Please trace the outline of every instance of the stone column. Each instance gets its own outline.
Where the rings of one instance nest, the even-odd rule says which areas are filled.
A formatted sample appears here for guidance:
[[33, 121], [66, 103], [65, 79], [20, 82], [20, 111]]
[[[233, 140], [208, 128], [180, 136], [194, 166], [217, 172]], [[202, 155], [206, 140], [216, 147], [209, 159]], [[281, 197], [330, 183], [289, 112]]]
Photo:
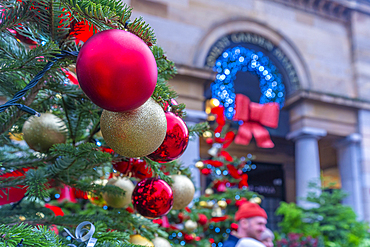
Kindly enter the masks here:
[[[195, 198], [199, 197], [201, 194], [201, 185], [200, 174], [199, 169], [194, 166], [196, 161], [200, 160], [200, 156], [199, 149], [200, 151], [199, 142], [199, 137], [195, 136], [190, 138], [187, 148], [183, 154], [179, 159], [180, 163], [181, 161], [185, 167], [189, 167], [192, 173], [192, 178], [196, 189]], [[191, 126], [197, 123], [205, 121], [207, 117], [206, 113], [202, 111], [190, 110], [186, 110], [187, 115], [186, 116], [185, 121], [188, 126]]]
[[313, 205], [305, 202], [300, 199], [306, 197], [309, 190], [308, 186], [309, 182], [319, 182], [320, 186], [320, 164], [319, 157], [318, 140], [327, 134], [326, 130], [315, 128], [308, 127], [304, 127], [300, 129], [292, 132], [287, 135], [287, 139], [291, 139], [295, 141], [295, 162], [296, 184], [296, 190], [297, 204], [304, 207], [312, 207]]
[[370, 110], [359, 110], [358, 115], [358, 125], [359, 133], [361, 136], [360, 148], [361, 158], [361, 184], [362, 202], [363, 216], [365, 221], [370, 222]]
[[359, 220], [363, 220], [364, 214], [362, 205], [361, 172], [360, 148], [359, 144], [361, 140], [361, 135], [356, 133], [350, 135], [344, 139], [335, 144], [337, 151], [338, 166], [339, 168], [341, 178], [342, 190], [349, 195], [343, 200], [343, 204], [350, 206], [356, 213]]

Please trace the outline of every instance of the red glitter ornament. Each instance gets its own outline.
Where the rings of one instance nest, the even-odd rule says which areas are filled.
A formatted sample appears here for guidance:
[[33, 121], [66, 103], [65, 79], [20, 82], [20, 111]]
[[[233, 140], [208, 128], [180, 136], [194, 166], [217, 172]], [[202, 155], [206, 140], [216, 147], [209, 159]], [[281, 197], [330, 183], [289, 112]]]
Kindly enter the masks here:
[[182, 155], [186, 148], [188, 144], [189, 138], [189, 132], [187, 127], [185, 123], [182, 119], [171, 112], [166, 112], [167, 128], [166, 136], [163, 142], [159, 148], [154, 152], [148, 156], [151, 160], [162, 163], [166, 163], [174, 160], [178, 158]]
[[140, 38], [133, 34], [123, 30], [113, 29], [100, 32], [88, 39], [81, 49], [77, 58], [76, 67], [77, 76], [81, 88], [93, 103], [108, 111], [119, 112], [129, 111], [137, 108], [142, 105], [149, 99], [153, 92], [157, 81], [157, 67], [155, 59], [150, 49]]
[[160, 217], [165, 215], [169, 212], [172, 207], [173, 203], [173, 193], [171, 187], [164, 181], [160, 179], [154, 178], [147, 178], [138, 183], [135, 188], [132, 195], [132, 203], [137, 212], [143, 216], [149, 218], [155, 218]]

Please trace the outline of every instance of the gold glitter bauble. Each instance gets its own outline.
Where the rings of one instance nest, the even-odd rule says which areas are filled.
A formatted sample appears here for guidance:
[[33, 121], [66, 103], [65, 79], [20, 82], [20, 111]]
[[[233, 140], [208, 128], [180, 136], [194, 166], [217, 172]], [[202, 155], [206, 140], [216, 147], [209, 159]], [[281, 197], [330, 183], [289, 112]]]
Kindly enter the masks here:
[[202, 161], [198, 161], [197, 163], [196, 161], [195, 167], [199, 169], [203, 169], [204, 167], [204, 163]]
[[260, 204], [261, 202], [261, 198], [257, 197], [253, 197], [255, 198], [251, 198], [249, 201], [253, 203]]
[[130, 204], [131, 200], [132, 193], [135, 187], [133, 183], [127, 178], [112, 178], [108, 181], [107, 185], [113, 185], [118, 187], [125, 191], [125, 195], [114, 195], [106, 193], [103, 194], [103, 198], [106, 202], [108, 206], [115, 208], [122, 208]]
[[222, 209], [224, 209], [228, 206], [227, 205], [226, 201], [219, 201], [217, 202], [218, 206]]
[[199, 204], [200, 207], [207, 207], [208, 205], [206, 201], [200, 201]]
[[138, 245], [140, 245], [148, 247], [154, 247], [154, 244], [146, 238], [141, 236], [141, 235], [136, 234], [138, 235], [131, 235], [130, 238], [130, 243]]
[[171, 245], [169, 241], [161, 237], [157, 237], [151, 241], [153, 242], [153, 243], [155, 247], [171, 247]]
[[191, 232], [195, 230], [195, 228], [196, 230], [198, 226], [197, 222], [191, 220], [187, 220], [189, 221], [186, 221], [184, 226], [186, 230]]
[[183, 175], [172, 175], [170, 176], [173, 180], [173, 182], [171, 186], [173, 192], [173, 196], [174, 200], [172, 209], [178, 210], [181, 209], [185, 208], [193, 199], [195, 191], [195, 188], [191, 180], [187, 177]]
[[166, 135], [167, 127], [166, 115], [160, 105], [155, 102], [151, 97], [143, 105], [136, 109], [128, 112], [112, 112], [104, 110], [101, 116], [101, 130], [105, 141], [114, 151], [121, 155], [132, 158], [145, 156], [155, 151], [162, 143]]
[[45, 152], [49, 150], [54, 144], [62, 143], [66, 143], [66, 126], [62, 119], [50, 113], [42, 113], [40, 117], [32, 116], [24, 123], [22, 131], [23, 133], [23, 138], [31, 149], [41, 152]]

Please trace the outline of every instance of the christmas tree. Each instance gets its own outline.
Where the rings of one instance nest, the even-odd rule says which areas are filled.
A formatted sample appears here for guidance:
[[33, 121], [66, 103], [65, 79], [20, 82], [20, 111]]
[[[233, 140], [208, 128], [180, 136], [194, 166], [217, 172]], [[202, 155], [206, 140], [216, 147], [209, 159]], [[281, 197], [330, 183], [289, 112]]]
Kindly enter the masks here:
[[[202, 136], [211, 147], [208, 152], [210, 158], [197, 161], [195, 165], [200, 171], [203, 177], [209, 183], [203, 195], [195, 199], [191, 207], [187, 207], [179, 212], [172, 211], [165, 217], [156, 222], [166, 229], [169, 234], [169, 240], [172, 241], [174, 246], [208, 246], [213, 247], [222, 246], [222, 244], [233, 231], [237, 231], [238, 225], [234, 218], [234, 216], [240, 205], [247, 201], [260, 204], [263, 197], [254, 192], [248, 190], [248, 172], [252, 170], [253, 165], [251, 155], [244, 158], [239, 158], [231, 156], [227, 149], [235, 137], [235, 129], [230, 128], [229, 122], [226, 121], [223, 106], [215, 106], [211, 111], [212, 115], [215, 119], [214, 124], [211, 126], [213, 130], [204, 132]], [[218, 101], [213, 98], [212, 101]]]
[[[156, 44], [156, 38], [152, 28], [141, 18], [130, 20], [132, 8], [117, 0], [32, 0], [1, 1], [0, 13], [0, 94], [6, 103], [0, 106], [0, 178], [0, 222], [0, 246], [127, 246], [169, 246], [168, 235], [153, 219], [166, 215], [172, 209], [183, 209], [193, 200], [194, 188], [189, 178], [191, 173], [177, 161], [186, 148], [190, 134], [201, 134], [208, 129], [207, 124], [200, 124], [188, 129], [181, 117], [185, 115], [185, 105], [176, 103], [177, 94], [166, 83], [177, 73], [174, 64]], [[179, 183], [188, 185], [185, 192], [179, 187]]]

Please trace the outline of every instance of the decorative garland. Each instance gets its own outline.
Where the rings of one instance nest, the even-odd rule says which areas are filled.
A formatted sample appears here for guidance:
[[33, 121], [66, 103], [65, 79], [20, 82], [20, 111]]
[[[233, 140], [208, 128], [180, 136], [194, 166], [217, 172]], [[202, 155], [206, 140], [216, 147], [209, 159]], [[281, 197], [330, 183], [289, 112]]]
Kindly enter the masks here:
[[78, 52], [76, 51], [70, 51], [62, 50], [60, 54], [56, 54], [54, 58], [46, 64], [42, 71], [39, 72], [25, 87], [14, 95], [13, 98], [4, 104], [0, 106], [0, 113], [4, 111], [8, 108], [12, 106], [17, 106], [19, 109], [32, 115], [40, 116], [40, 113], [39, 113], [33, 109], [25, 105], [17, 103], [17, 101], [21, 100], [29, 90], [35, 86], [36, 86], [40, 79], [44, 76], [47, 71], [51, 69], [51, 68], [57, 60], [61, 59], [67, 56], [78, 56]]
[[262, 95], [260, 98], [260, 103], [263, 104], [271, 102], [279, 103], [281, 109], [283, 107], [285, 99], [285, 87], [282, 81], [282, 76], [278, 71], [277, 67], [273, 64], [271, 60], [261, 52], [256, 52], [253, 50], [242, 47], [235, 47], [225, 50], [223, 53], [217, 60], [215, 65], [214, 70], [218, 72], [216, 79], [211, 86], [213, 98], [217, 98], [225, 108], [225, 115], [228, 119], [232, 119], [235, 113], [235, 94], [233, 81], [235, 80], [237, 71], [248, 71], [257, 75], [260, 80], [260, 87]]

